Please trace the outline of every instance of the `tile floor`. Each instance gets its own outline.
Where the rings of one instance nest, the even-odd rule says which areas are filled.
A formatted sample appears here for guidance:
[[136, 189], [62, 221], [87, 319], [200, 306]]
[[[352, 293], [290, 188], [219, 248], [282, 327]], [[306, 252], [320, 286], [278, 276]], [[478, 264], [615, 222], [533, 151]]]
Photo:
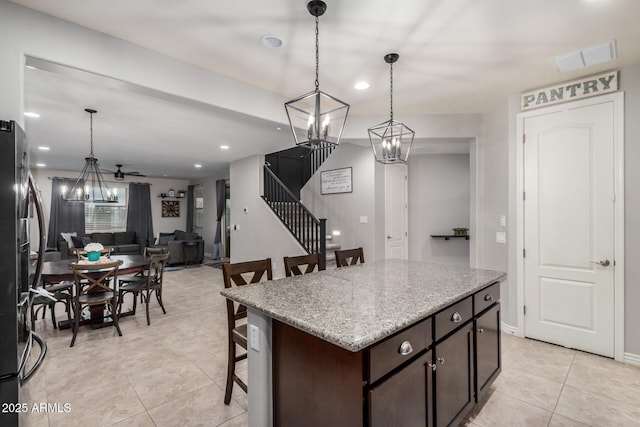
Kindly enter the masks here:
[[[49, 349], [44, 365], [32, 381], [32, 402], [70, 404], [70, 412], [31, 413], [30, 426], [140, 426], [246, 426], [247, 397], [238, 387], [234, 387], [234, 397], [229, 407], [223, 404], [226, 369], [226, 317], [224, 299], [218, 294], [223, 285], [221, 270], [206, 266], [169, 272], [165, 275], [164, 302], [168, 313], [164, 316], [154, 300], [151, 311], [151, 325], [147, 327], [144, 311], [121, 320], [122, 337], [118, 337], [113, 328], [94, 330], [83, 327], [73, 348], [69, 347], [72, 332], [54, 330], [49, 319], [36, 321], [36, 330], [46, 338]], [[481, 406], [476, 407], [463, 424], [470, 427], [519, 426], [640, 426], [640, 368], [572, 350], [503, 334], [503, 370]], [[241, 363], [240, 376], [246, 375], [246, 363]]]

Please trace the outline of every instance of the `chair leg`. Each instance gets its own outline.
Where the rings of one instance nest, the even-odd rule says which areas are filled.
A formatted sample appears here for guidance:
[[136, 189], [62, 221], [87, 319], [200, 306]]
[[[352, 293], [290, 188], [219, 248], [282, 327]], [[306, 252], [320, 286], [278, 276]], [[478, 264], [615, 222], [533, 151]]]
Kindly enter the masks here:
[[234, 380], [233, 378], [235, 373], [236, 355], [236, 345], [234, 341], [229, 336], [228, 349], [228, 369], [227, 376], [225, 393], [224, 402], [225, 405], [229, 405], [231, 398]]
[[145, 297], [146, 303], [146, 309], [147, 325], [150, 325], [150, 320], [149, 303], [150, 291], [151, 290], [147, 289], [146, 294], [146, 299]]
[[80, 306], [79, 308], [80, 303], [76, 300], [73, 305], [74, 305], [74, 320], [73, 335], [70, 347], [73, 347], [75, 342], [79, 327], [80, 321]]
[[164, 314], [166, 314], [166, 311], [163, 304], [162, 299], [162, 295], [161, 288], [157, 288], [155, 291], [158, 302], [161, 307]]
[[119, 317], [116, 310], [118, 305], [117, 299], [117, 296], [114, 296], [114, 297], [110, 304], [111, 314], [112, 320], [115, 327], [117, 331], [119, 336], [123, 336], [119, 326], [119, 322], [118, 319]]
[[57, 325], [55, 313], [55, 304], [59, 301], [52, 301], [50, 309], [51, 314], [51, 318], [54, 329], [58, 329]]

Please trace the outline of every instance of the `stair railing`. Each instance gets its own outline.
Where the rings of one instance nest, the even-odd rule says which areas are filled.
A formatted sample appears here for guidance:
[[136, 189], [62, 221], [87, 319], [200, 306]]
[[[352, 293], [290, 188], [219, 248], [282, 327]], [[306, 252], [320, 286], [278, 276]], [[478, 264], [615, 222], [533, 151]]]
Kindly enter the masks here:
[[307, 253], [320, 253], [322, 268], [326, 267], [326, 219], [317, 219], [301, 202], [282, 182], [270, 169], [268, 165], [264, 165], [264, 170], [263, 193], [262, 197], [273, 211], [301, 245]]

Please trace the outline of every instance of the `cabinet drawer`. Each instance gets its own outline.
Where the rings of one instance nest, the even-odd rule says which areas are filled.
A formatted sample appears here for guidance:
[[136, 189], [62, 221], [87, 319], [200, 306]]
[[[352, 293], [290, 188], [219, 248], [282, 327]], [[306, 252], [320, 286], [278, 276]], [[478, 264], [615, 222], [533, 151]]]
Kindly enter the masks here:
[[474, 314], [478, 314], [493, 304], [500, 300], [500, 284], [501, 283], [497, 282], [478, 292], [473, 295], [474, 307]]
[[472, 319], [473, 314], [472, 303], [472, 297], [470, 296], [443, 310], [435, 315], [435, 340], [437, 341], [449, 333], [461, 326], [468, 321]]
[[373, 383], [386, 374], [398, 366], [412, 358], [430, 345], [432, 341], [431, 322], [431, 318], [427, 318], [419, 323], [371, 347], [369, 351], [369, 383]]

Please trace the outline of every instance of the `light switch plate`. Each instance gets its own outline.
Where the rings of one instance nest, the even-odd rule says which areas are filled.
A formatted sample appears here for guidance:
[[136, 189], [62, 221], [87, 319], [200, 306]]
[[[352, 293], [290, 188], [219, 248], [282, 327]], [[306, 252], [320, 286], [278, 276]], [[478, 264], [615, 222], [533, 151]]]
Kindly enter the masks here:
[[260, 346], [259, 329], [257, 326], [253, 325], [249, 325], [250, 335], [249, 339], [250, 341], [250, 345], [252, 349], [258, 352], [260, 351]]
[[500, 215], [499, 222], [500, 226], [505, 227], [506, 225], [506, 216], [504, 215]]
[[360, 216], [360, 222], [361, 224], [365, 224], [368, 223], [368, 217], [366, 216]]
[[499, 243], [506, 243], [506, 233], [504, 232], [496, 232], [496, 242]]

